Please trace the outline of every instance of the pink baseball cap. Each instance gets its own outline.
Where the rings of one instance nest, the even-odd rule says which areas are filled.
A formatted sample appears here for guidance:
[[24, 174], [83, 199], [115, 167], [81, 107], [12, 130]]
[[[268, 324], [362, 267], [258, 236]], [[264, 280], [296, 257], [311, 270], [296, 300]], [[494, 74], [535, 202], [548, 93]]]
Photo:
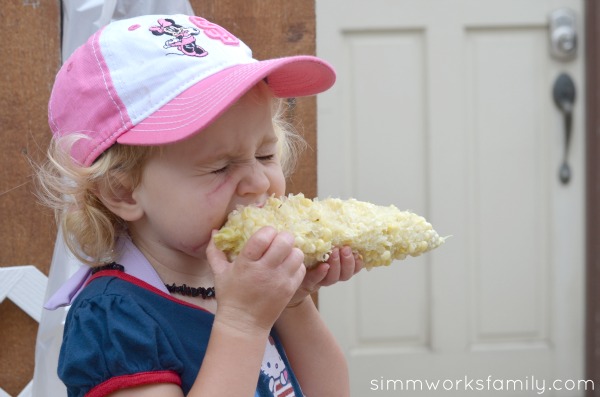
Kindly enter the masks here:
[[76, 161], [86, 166], [91, 165], [98, 156], [116, 142], [129, 145], [160, 145], [182, 140], [198, 132], [210, 124], [258, 82], [265, 80], [275, 96], [283, 98], [313, 95], [327, 90], [335, 83], [335, 72], [328, 63], [314, 56], [296, 56], [260, 61], [253, 59], [251, 49], [225, 29], [198, 16], [174, 15], [149, 15], [114, 22], [99, 30], [66, 61], [57, 75], [49, 102], [49, 123], [54, 135], [60, 137], [77, 134], [82, 136], [74, 145], [71, 154]]

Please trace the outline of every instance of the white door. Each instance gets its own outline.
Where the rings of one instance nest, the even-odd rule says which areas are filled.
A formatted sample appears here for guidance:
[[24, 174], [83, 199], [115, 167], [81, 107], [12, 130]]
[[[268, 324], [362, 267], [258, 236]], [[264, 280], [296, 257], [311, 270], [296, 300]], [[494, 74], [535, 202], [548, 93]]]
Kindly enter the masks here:
[[[441, 235], [451, 235], [444, 246], [431, 253], [363, 273], [344, 285], [322, 289], [319, 300], [322, 314], [342, 344], [350, 364], [353, 396], [426, 395], [462, 396], [466, 393], [516, 395], [581, 396], [590, 384], [584, 382], [584, 145], [583, 0], [318, 0], [317, 5], [317, 53], [335, 65], [339, 78], [334, 88], [318, 99], [318, 196], [352, 197], [412, 210], [427, 217]], [[563, 117], [551, 97], [554, 81], [561, 72], [568, 72], [577, 87], [572, 139], [568, 155], [573, 177], [565, 186], [557, 179], [564, 148]], [[548, 13], [564, 6], [576, 11], [579, 53], [574, 61], [557, 61], [550, 56]]]

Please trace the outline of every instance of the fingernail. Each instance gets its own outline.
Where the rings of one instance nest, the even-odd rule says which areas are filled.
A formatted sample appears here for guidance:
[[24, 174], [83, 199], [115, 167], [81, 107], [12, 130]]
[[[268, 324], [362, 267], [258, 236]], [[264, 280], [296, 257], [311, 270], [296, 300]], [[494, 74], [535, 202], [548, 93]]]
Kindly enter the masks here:
[[347, 246], [346, 246], [342, 248], [342, 255], [346, 257], [353, 256], [351, 248]]
[[330, 255], [330, 259], [338, 259], [339, 257], [339, 250], [338, 248], [334, 248], [332, 251], [332, 253]]

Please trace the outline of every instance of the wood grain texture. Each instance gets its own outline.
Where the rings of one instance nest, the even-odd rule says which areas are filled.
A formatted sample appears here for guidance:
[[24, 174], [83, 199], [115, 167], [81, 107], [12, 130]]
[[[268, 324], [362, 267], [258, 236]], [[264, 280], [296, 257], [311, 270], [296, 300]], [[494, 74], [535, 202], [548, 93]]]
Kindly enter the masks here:
[[50, 212], [40, 206], [33, 194], [31, 161], [43, 158], [51, 134], [47, 122], [47, 105], [53, 81], [60, 64], [60, 31], [59, 6], [54, 2], [33, 2], [10, 0], [2, 3], [0, 14], [11, 39], [2, 40], [0, 62], [0, 112], [0, 129], [2, 136], [0, 143], [1, 160], [0, 171], [0, 254], [0, 266], [9, 266], [31, 264], [38, 266], [43, 272], [47, 273], [51, 258], [55, 235], [54, 220]]
[[[60, 7], [58, 1], [28, 1], [6, 0], [0, 7], [0, 17], [4, 25], [5, 32], [10, 32], [0, 44], [0, 135], [0, 245], [0, 266], [34, 265], [47, 274], [53, 251], [56, 230], [52, 214], [38, 205], [32, 191], [32, 168], [29, 161], [42, 158], [50, 137], [47, 121], [47, 104], [53, 80], [60, 64]], [[16, 397], [33, 377], [35, 343], [38, 324], [9, 300], [5, 300], [0, 306], [0, 386], [8, 393]]]

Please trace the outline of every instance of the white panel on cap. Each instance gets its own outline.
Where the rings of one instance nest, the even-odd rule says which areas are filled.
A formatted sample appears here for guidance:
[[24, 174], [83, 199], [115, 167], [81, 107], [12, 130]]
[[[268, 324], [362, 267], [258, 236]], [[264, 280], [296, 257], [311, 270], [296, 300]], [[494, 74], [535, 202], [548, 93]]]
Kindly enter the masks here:
[[[189, 87], [208, 76], [234, 65], [256, 62], [252, 57], [251, 50], [242, 42], [238, 45], [225, 45], [220, 40], [207, 37], [205, 33], [190, 21], [188, 15], [162, 16], [158, 15], [135, 18], [134, 22], [130, 20], [117, 21], [107, 26], [100, 36], [100, 45], [116, 91], [124, 104], [134, 125], [140, 122]], [[176, 24], [199, 31], [195, 38], [197, 44], [207, 52], [206, 56], [200, 57], [185, 55], [175, 47], [163, 48], [167, 41], [175, 38], [167, 34], [156, 36], [148, 29], [152, 26], [159, 26], [158, 19], [169, 18], [174, 20]], [[132, 23], [141, 25], [133, 30]]]

